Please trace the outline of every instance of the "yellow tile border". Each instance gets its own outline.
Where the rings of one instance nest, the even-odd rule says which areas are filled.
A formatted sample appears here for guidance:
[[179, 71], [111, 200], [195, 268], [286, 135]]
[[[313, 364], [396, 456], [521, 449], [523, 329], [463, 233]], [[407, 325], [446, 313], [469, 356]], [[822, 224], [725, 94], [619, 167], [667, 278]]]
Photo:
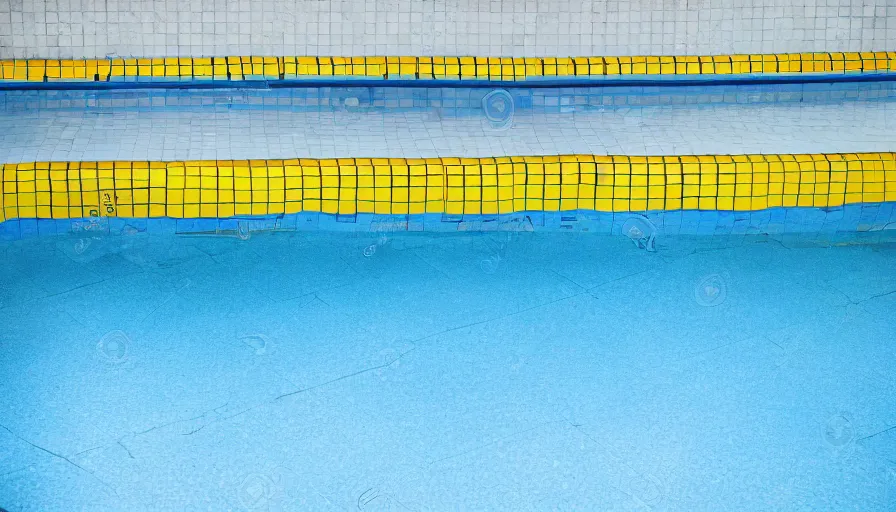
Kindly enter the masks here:
[[30, 59], [26, 60], [0, 60], [0, 81], [91, 81], [240, 80], [249, 79], [286, 80], [308, 78], [340, 78], [446, 80], [493, 80], [510, 81], [543, 78], [626, 76], [782, 74], [791, 73], [824, 73], [831, 74], [896, 72], [896, 52], [866, 52], [852, 53], [831, 52], [821, 53], [679, 56], [598, 56], [576, 57], [448, 57], [397, 56], [340, 57], [320, 56], [252, 56], [89, 59], [83, 60]]
[[383, 159], [378, 158], [148, 162], [49, 162], [6, 164], [2, 166], [2, 192], [0, 196], [0, 219], [115, 217], [225, 218], [234, 216], [290, 214], [306, 211], [349, 215], [359, 213], [390, 214], [499, 214], [527, 211], [591, 210], [609, 212], [692, 210], [750, 211], [776, 207], [834, 207], [852, 203], [896, 202], [896, 153], [839, 154], [628, 156], [565, 155], [480, 158]]

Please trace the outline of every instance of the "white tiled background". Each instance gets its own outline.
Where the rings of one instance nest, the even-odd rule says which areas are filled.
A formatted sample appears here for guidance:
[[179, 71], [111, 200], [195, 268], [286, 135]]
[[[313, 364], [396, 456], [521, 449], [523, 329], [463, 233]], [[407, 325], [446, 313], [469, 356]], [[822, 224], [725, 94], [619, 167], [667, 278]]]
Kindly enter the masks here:
[[491, 0], [0, 0], [0, 58], [82, 58], [116, 56], [312, 55], [466, 55], [543, 56], [650, 54], [698, 54], [896, 50], [896, 0]]

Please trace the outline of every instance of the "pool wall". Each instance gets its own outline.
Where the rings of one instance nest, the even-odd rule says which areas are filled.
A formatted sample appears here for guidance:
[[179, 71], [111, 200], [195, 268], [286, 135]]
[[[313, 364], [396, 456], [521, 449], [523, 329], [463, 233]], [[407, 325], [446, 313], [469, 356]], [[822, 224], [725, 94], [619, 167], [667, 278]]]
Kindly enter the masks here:
[[[707, 234], [724, 234], [727, 221], [739, 222], [746, 235], [794, 231], [793, 222], [798, 219], [804, 231], [878, 231], [894, 229], [893, 205], [896, 200], [896, 153], [866, 153], [860, 154], [677, 156], [654, 157], [577, 155], [485, 158], [278, 160], [156, 162], [46, 162], [3, 165], [1, 204], [5, 238], [95, 229], [110, 231], [103, 218], [134, 219], [170, 219], [167, 224], [125, 221], [121, 229], [217, 233], [239, 228], [259, 230], [300, 229], [305, 224], [337, 230], [377, 231], [394, 222], [390, 231], [503, 230], [523, 221], [523, 229], [552, 226], [564, 230], [611, 232], [620, 219], [653, 213], [667, 232], [678, 234]], [[805, 212], [787, 214], [789, 208]]]
[[482, 158], [383, 159], [373, 158], [159, 162], [46, 162], [3, 165], [3, 218], [162, 217], [183, 218], [286, 214], [308, 211], [342, 215], [369, 214], [399, 215], [433, 213], [453, 215], [504, 214], [526, 211], [567, 211], [632, 212], [689, 210], [751, 211], [777, 207], [838, 207], [846, 204], [896, 201], [896, 153], [865, 153], [861, 154], [657, 156], [607, 156], [579, 155]]
[[570, 84], [583, 79], [598, 80], [641, 77], [654, 80], [662, 78], [710, 78], [718, 80], [731, 76], [772, 76], [779, 80], [787, 76], [802, 80], [817, 76], [830, 77], [896, 73], [896, 52], [845, 52], [766, 54], [655, 56], [517, 57], [456, 57], [382, 56], [366, 57], [238, 56], [191, 58], [122, 58], [67, 60], [45, 59], [0, 59], [0, 80], [12, 86], [22, 82], [64, 85], [74, 83], [114, 83], [126, 86], [150, 82], [191, 82], [218, 86], [245, 81], [264, 81], [270, 86], [323, 79], [339, 82], [395, 80], [419, 82], [438, 81], [461, 81], [467, 86], [484, 81], [515, 82], [526, 81], [527, 88], [547, 80]]
[[776, 241], [792, 246], [820, 246], [891, 243], [896, 242], [896, 202], [852, 204], [833, 209], [815, 208], [774, 208], [758, 211], [711, 211], [691, 210], [633, 213], [580, 210], [560, 212], [535, 211], [495, 215], [472, 214], [460, 216], [441, 214], [384, 215], [380, 214], [335, 215], [316, 212], [223, 218], [140, 218], [100, 217], [69, 219], [30, 219], [12, 220], [0, 223], [0, 240], [9, 241], [51, 236], [69, 236], [78, 239], [111, 237], [126, 240], [145, 235], [212, 236], [246, 239], [258, 235], [295, 232], [348, 233], [368, 242], [382, 243], [393, 237], [408, 235], [474, 234], [505, 236], [528, 232], [579, 233], [600, 236], [629, 236], [627, 223], [634, 219], [645, 220], [652, 231], [642, 239], [646, 242], [651, 236], [660, 238], [694, 237], [691, 243], [699, 243], [709, 247], [725, 247], [743, 243]]

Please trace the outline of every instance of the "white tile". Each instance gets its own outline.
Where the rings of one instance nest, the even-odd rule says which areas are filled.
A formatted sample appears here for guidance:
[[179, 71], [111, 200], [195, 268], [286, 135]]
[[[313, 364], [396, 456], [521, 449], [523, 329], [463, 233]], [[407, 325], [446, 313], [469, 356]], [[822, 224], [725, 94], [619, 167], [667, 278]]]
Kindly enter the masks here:
[[[790, 0], [768, 0], [757, 5], [743, 0], [686, 3], [670, 0], [598, 0], [538, 2], [515, 0], [464, 0], [459, 2], [411, 0], [348, 0], [341, 2], [290, 0], [260, 0], [233, 2], [175, 2], [162, 0], [78, 1], [42, 2], [15, 0], [0, 4], [0, 58], [47, 57], [93, 58], [109, 55], [188, 56], [237, 54], [316, 55], [426, 54], [529, 56], [583, 55], [848, 51], [878, 51], [896, 48], [896, 7], [886, 0], [844, 0], [826, 5], [796, 5]], [[158, 34], [181, 34], [176, 46], [159, 44]], [[34, 40], [33, 35], [48, 35], [56, 39]], [[96, 40], [81, 39], [89, 34], [98, 36]]]
[[804, 153], [881, 151], [896, 146], [896, 85], [889, 84], [839, 85], [833, 93], [828, 86], [792, 86], [743, 90], [732, 87], [674, 88], [651, 94], [593, 89], [564, 90], [563, 96], [550, 89], [515, 91], [517, 106], [508, 123], [490, 123], [482, 114], [481, 99], [489, 90], [374, 89], [372, 102], [359, 97], [359, 109], [319, 107], [360, 91], [346, 88], [332, 97], [309, 88], [255, 93], [224, 91], [140, 91], [123, 98], [115, 93], [55, 92], [0, 92], [0, 162], [59, 160], [125, 160], [384, 157], [480, 157], [543, 154], [701, 154]]

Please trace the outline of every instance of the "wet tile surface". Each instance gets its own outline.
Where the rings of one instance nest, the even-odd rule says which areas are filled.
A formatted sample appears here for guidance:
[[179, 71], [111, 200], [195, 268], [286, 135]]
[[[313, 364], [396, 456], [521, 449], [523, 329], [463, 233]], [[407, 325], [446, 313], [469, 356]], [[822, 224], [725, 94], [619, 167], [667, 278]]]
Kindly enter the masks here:
[[250, 91], [214, 91], [0, 92], [0, 162], [130, 160], [343, 158], [354, 157], [424, 158], [575, 154], [672, 155], [693, 154], [885, 152], [896, 147], [896, 84], [884, 83], [753, 86], [525, 89], [507, 90], [508, 105], [500, 112], [486, 111], [482, 101], [491, 89], [333, 88]]

